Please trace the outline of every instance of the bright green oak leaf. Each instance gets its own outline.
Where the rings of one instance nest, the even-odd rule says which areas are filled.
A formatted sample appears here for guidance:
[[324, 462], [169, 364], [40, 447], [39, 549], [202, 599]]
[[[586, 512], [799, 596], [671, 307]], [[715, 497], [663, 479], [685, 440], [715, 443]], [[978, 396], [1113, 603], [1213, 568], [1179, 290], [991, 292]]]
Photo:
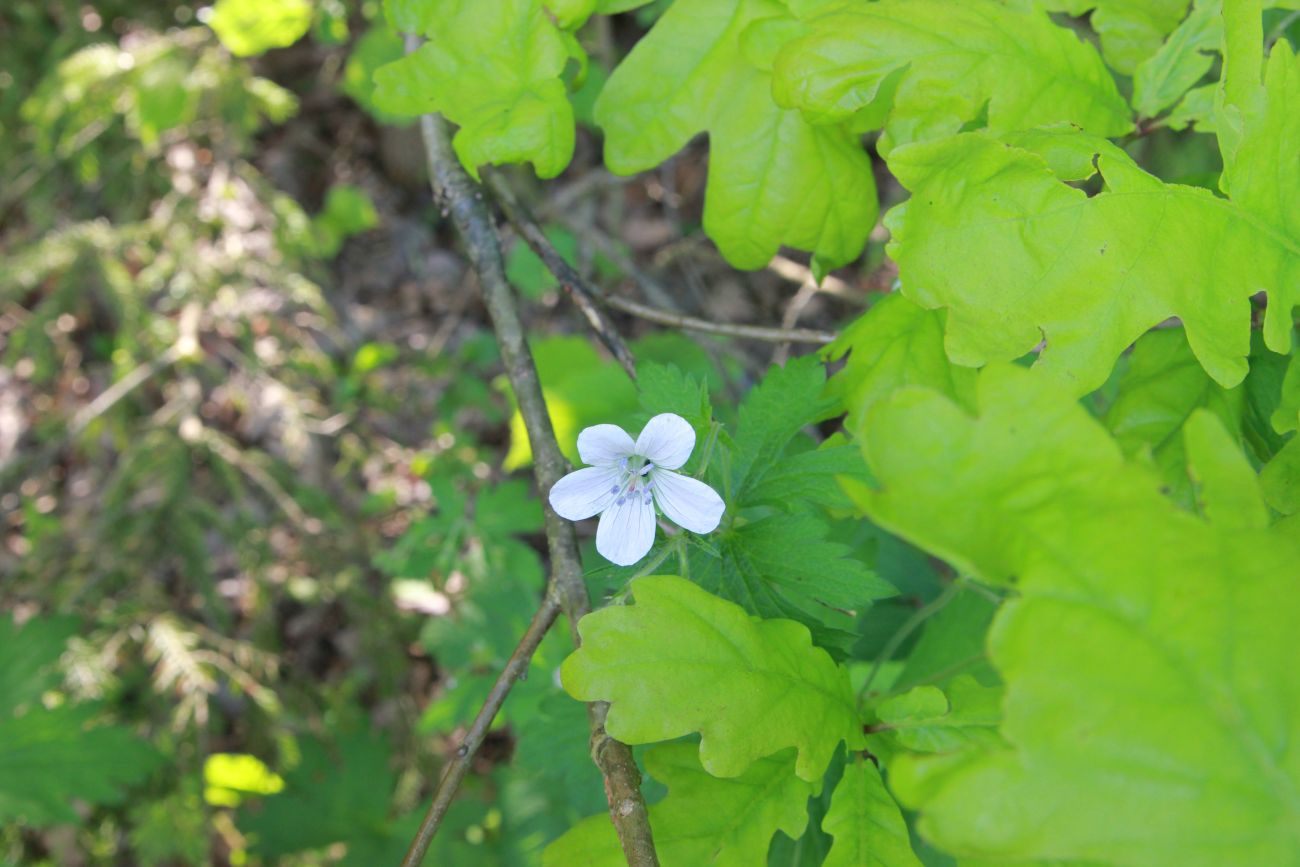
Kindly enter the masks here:
[[1044, 9], [1080, 16], [1091, 10], [1090, 25], [1100, 36], [1103, 55], [1112, 67], [1123, 74], [1132, 75], [1139, 63], [1152, 55], [1160, 48], [1165, 37], [1179, 25], [1188, 9], [1188, 0], [1038, 0]]
[[1273, 457], [1260, 473], [1259, 482], [1265, 498], [1270, 507], [1285, 516], [1300, 515], [1300, 436], [1295, 436]]
[[1283, 381], [1280, 401], [1271, 418], [1271, 422], [1276, 431], [1284, 434], [1300, 428], [1300, 353], [1296, 353], [1292, 356]]
[[[724, 778], [714, 777], [701, 767], [697, 748], [692, 742], [659, 745], [646, 753], [645, 761], [648, 774], [668, 787], [668, 796], [648, 809], [657, 854], [664, 867], [748, 867], [765, 863], [771, 839], [778, 830], [796, 838], [803, 834], [808, 818], [807, 801], [817, 787], [795, 775], [790, 751], [756, 760], [739, 776]], [[626, 863], [615, 832], [607, 813], [586, 818], [545, 849], [542, 867], [620, 867]]]
[[1192, 11], [1169, 35], [1159, 49], [1140, 63], [1134, 72], [1133, 106], [1142, 117], [1153, 117], [1175, 103], [1209, 71], [1214, 61], [1212, 54], [1221, 50], [1223, 34], [1220, 0], [1207, 0], [1196, 3]]
[[838, 338], [824, 350], [830, 361], [848, 355], [846, 365], [828, 381], [827, 393], [839, 399], [850, 416], [847, 425], [854, 428], [874, 403], [905, 385], [923, 385], [965, 401], [972, 395], [976, 370], [953, 365], [944, 351], [944, 315], [942, 310], [925, 310], [898, 292], [882, 297], [864, 314], [842, 330]]
[[1201, 409], [1209, 410], [1240, 439], [1245, 395], [1245, 388], [1225, 389], [1205, 373], [1193, 354], [1182, 331], [1178, 329], [1161, 329], [1142, 336], [1135, 345], [1118, 384], [1118, 391], [1105, 416], [1104, 423], [1115, 437], [1126, 455], [1132, 457], [1144, 452], [1150, 455], [1175, 501], [1190, 508], [1193, 501], [1183, 431], [1193, 413]]
[[880, 100], [890, 101], [881, 153], [904, 143], [951, 134], [987, 110], [987, 127], [996, 133], [1067, 121], [1097, 135], [1118, 136], [1132, 128], [1130, 111], [1095, 48], [1053, 23], [1043, 11], [990, 0], [883, 0], [871, 3], [838, 3], [808, 17], [808, 34], [785, 45], [775, 58], [773, 95], [779, 105], [800, 109], [816, 123], [844, 121], [865, 110], [881, 111]]
[[847, 766], [833, 794], [830, 808], [822, 822], [822, 829], [833, 837], [833, 844], [822, 867], [920, 867], [921, 863], [916, 857], [911, 847], [907, 826], [895, 801], [885, 788], [879, 770], [869, 760], [859, 759]]
[[1182, 430], [1188, 461], [1187, 470], [1193, 481], [1198, 511], [1208, 520], [1222, 527], [1240, 526], [1244, 529], [1257, 529], [1269, 526], [1269, 515], [1257, 475], [1242, 450], [1239, 437], [1229, 433], [1220, 420], [1208, 409], [1198, 409], [1190, 417]]
[[[899, 263], [904, 292], [924, 307], [947, 307], [947, 352], [956, 363], [972, 366], [1020, 357], [1047, 341], [1037, 365], [1078, 396], [1102, 384], [1120, 353], [1147, 330], [1171, 316], [1182, 317], [1194, 355], [1211, 376], [1228, 387], [1245, 377], [1250, 346], [1250, 297], [1263, 289], [1271, 296], [1263, 330], [1267, 346], [1280, 353], [1291, 350], [1291, 310], [1300, 300], [1300, 211], [1285, 204], [1300, 191], [1300, 161], [1277, 159], [1277, 149], [1300, 136], [1300, 69], [1288, 47], [1279, 42], [1269, 63], [1266, 107], [1249, 114], [1223, 181], [1228, 201], [1200, 188], [1166, 184], [1141, 170], [1127, 155], [1106, 141], [1064, 131], [1015, 136], [1005, 142], [977, 132], [896, 149], [889, 160], [891, 168], [913, 197], [887, 217], [894, 236], [889, 251]], [[1108, 189], [1092, 197], [1067, 182], [1091, 176], [1095, 167]]]
[[556, 177], [569, 163], [574, 147], [574, 117], [562, 76], [575, 44], [554, 24], [538, 0], [447, 0], [427, 22], [428, 41], [416, 52], [380, 68], [375, 74], [374, 105], [384, 112], [407, 117], [438, 111], [460, 127], [453, 139], [454, 150], [467, 170], [477, 178], [480, 165], [531, 162], [540, 178]]
[[1000, 743], [996, 729], [1002, 717], [1001, 710], [1002, 688], [981, 686], [972, 676], [964, 675], [955, 679], [943, 689], [932, 685], [917, 686], [908, 691], [880, 702], [874, 709], [878, 723], [869, 727], [872, 731], [885, 732], [893, 748], [927, 753], [956, 751], [969, 745], [986, 746]]
[[672, 156], [702, 131], [709, 134], [710, 154], [703, 220], [705, 230], [733, 266], [750, 269], [766, 266], [782, 244], [812, 252], [822, 267], [842, 265], [859, 255], [876, 218], [877, 202], [871, 163], [854, 135], [843, 125], [811, 127], [798, 112], [778, 108], [771, 99], [771, 74], [755, 66], [742, 52], [742, 35], [751, 24], [770, 18], [789, 18], [784, 6], [775, 0], [677, 0], [611, 75], [596, 104], [595, 117], [605, 134], [605, 161], [612, 171], [626, 175], [651, 168]]
[[1294, 673], [1294, 625], [1300, 618], [1300, 537], [1235, 525], [1221, 526], [1179, 509], [1162, 496], [1151, 473], [1125, 460], [1118, 446], [1078, 403], [1049, 380], [1017, 367], [995, 365], [981, 374], [975, 418], [935, 391], [902, 391], [869, 415], [860, 440], [880, 488], [859, 493], [872, 518], [982, 581], [1016, 581], [1020, 595], [1003, 605], [988, 639], [989, 655], [1006, 682], [1001, 733], [1007, 747], [933, 756], [900, 755], [891, 766], [891, 786], [904, 804], [920, 809], [920, 834], [952, 855], [1004, 864], [1027, 859], [1088, 860], [1125, 867], [1296, 864], [1300, 841], [1300, 681]]
[[312, 4], [305, 0], [218, 0], [213, 7], [208, 23], [223, 44], [236, 56], [245, 57], [261, 54], [271, 49], [289, 46], [305, 35], [310, 28], [312, 17]]
[[711, 595], [676, 576], [648, 576], [631, 582], [636, 605], [608, 607], [584, 617], [579, 626], [583, 644], [560, 668], [563, 687], [575, 698], [610, 702], [607, 729], [614, 738], [636, 745], [700, 732], [700, 762], [710, 774], [734, 778], [756, 761], [788, 747], [797, 747], [796, 773], [807, 782], [819, 780], [841, 740], [858, 747], [862, 737], [846, 671], [812, 643], [806, 627], [788, 620], [758, 620], [734, 604]]

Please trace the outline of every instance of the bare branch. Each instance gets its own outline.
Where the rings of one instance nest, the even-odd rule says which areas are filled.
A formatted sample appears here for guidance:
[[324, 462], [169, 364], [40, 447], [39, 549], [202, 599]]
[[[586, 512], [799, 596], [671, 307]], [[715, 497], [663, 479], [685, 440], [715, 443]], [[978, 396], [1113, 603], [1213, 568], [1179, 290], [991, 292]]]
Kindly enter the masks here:
[[525, 207], [517, 199], [503, 177], [494, 172], [488, 174], [486, 181], [502, 211], [511, 224], [567, 292], [590, 326], [631, 378], [636, 378], [635, 359], [614, 325], [597, 304], [600, 292], [576, 271], [557, 251]]
[[514, 684], [525, 674], [534, 653], [560, 612], [561, 606], [551, 587], [547, 592], [524, 635], [494, 683], [482, 707], [464, 736], [454, 756], [445, 768], [425, 817], [402, 862], [402, 867], [418, 867], [421, 862], [475, 755]]
[[806, 329], [787, 329], [762, 326], [716, 322], [654, 308], [619, 296], [605, 295], [601, 300], [607, 306], [656, 323], [704, 333], [776, 343], [786, 342], [824, 344], [832, 342], [836, 337], [835, 333]]

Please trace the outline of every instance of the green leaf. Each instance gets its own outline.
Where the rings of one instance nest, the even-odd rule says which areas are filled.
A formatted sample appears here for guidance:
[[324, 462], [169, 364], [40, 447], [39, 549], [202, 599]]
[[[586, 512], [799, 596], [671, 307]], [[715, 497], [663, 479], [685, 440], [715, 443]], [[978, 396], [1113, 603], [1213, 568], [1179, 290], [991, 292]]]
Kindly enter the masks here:
[[1300, 436], [1295, 436], [1287, 444], [1261, 471], [1259, 481], [1263, 494], [1269, 506], [1284, 515], [1293, 515], [1300, 514]]
[[[716, 867], [748, 867], [764, 863], [772, 837], [779, 830], [798, 838], [803, 832], [808, 820], [807, 801], [815, 786], [795, 776], [789, 751], [756, 760], [741, 775], [725, 779], [713, 776], [700, 766], [699, 753], [694, 743], [673, 743], [656, 747], [646, 753], [647, 773], [668, 786], [668, 797], [648, 809], [657, 854], [664, 865], [712, 865]], [[543, 867], [617, 867], [626, 863], [612, 824], [605, 813], [585, 819], [545, 849]]]
[[931, 685], [917, 686], [907, 692], [883, 701], [874, 708], [880, 725], [872, 727], [884, 731], [894, 747], [917, 752], [933, 753], [957, 751], [970, 745], [989, 746], [1001, 742], [996, 729], [1002, 718], [1001, 708], [1002, 688], [982, 686], [971, 677], [961, 675], [943, 689]]
[[908, 655], [902, 671], [892, 685], [894, 689], [904, 689], [922, 683], [934, 682], [961, 672], [969, 672], [982, 683], [993, 683], [996, 677], [988, 666], [985, 651], [985, 639], [999, 604], [986, 593], [965, 587], [959, 590], [954, 598], [927, 621], [920, 638]]
[[345, 240], [379, 225], [379, 218], [372, 201], [364, 191], [352, 185], [338, 184], [329, 189], [322, 212], [313, 218], [312, 227], [317, 239], [318, 250], [324, 257], [331, 257], [337, 254]]
[[746, 495], [746, 503], [788, 506], [792, 503], [807, 502], [832, 507], [841, 507], [849, 504], [835, 480], [840, 476], [864, 478], [865, 470], [860, 451], [853, 445], [824, 444], [818, 448], [783, 457], [759, 479]]
[[56, 665], [69, 638], [78, 633], [80, 627], [76, 618], [66, 617], [35, 618], [19, 626], [9, 614], [0, 617], [0, 717], [10, 716], [40, 698], [43, 693], [57, 684], [60, 678]]
[[1182, 330], [1165, 329], [1145, 334], [1135, 345], [1120, 381], [1118, 394], [1106, 413], [1105, 422], [1127, 456], [1134, 456], [1144, 451], [1150, 453], [1175, 502], [1190, 507], [1194, 498], [1187, 473], [1187, 458], [1183, 430], [1190, 417], [1200, 408], [1211, 412], [1239, 438], [1242, 425], [1244, 389], [1225, 389], [1208, 376], [1197, 362]]
[[871, 163], [853, 134], [843, 125], [811, 127], [798, 112], [780, 109], [772, 100], [770, 73], [752, 64], [742, 52], [742, 36], [749, 25], [771, 18], [789, 18], [783, 5], [773, 0], [677, 0], [611, 75], [597, 102], [594, 116], [605, 133], [605, 162], [615, 173], [628, 174], [652, 168], [672, 156], [702, 131], [709, 134], [710, 156], [703, 220], [705, 230], [733, 266], [751, 269], [765, 266], [782, 245], [809, 251], [833, 268], [858, 256], [875, 221], [877, 206]]
[[847, 675], [824, 651], [812, 645], [807, 628], [791, 621], [754, 619], [737, 606], [709, 594], [682, 578], [652, 575], [631, 582], [636, 605], [608, 607], [587, 616], [578, 624], [584, 643], [561, 667], [562, 684], [571, 695], [585, 701], [610, 701], [607, 729], [614, 738], [633, 744], [665, 740], [698, 731], [702, 735], [698, 754], [705, 770], [717, 776], [736, 777], [758, 759], [791, 746], [798, 748], [796, 774], [810, 783], [820, 778], [841, 739], [854, 748], [862, 739]]
[[289, 46], [305, 35], [311, 26], [312, 8], [308, 0], [217, 0], [208, 23], [221, 41], [234, 55], [243, 57], [261, 54], [273, 48]]
[[[505, 257], [506, 275], [511, 284], [518, 289], [523, 296], [530, 299], [540, 298], [545, 291], [558, 286], [558, 282], [540, 258], [536, 255], [523, 238], [516, 236]], [[576, 266], [578, 249], [577, 238], [570, 231], [559, 226], [551, 225], [544, 228], [545, 236], [560, 256], [571, 266]]]
[[427, 42], [419, 50], [376, 71], [374, 104], [383, 111], [404, 117], [439, 112], [460, 127], [452, 141], [459, 159], [476, 179], [481, 165], [532, 161], [539, 178], [553, 178], [565, 169], [572, 156], [575, 136], [572, 110], [561, 75], [570, 57], [571, 44], [543, 10], [539, 0], [447, 0], [426, 23]]
[[333, 747], [313, 738], [300, 741], [301, 762], [283, 775], [285, 784], [283, 791], [264, 799], [261, 804], [240, 808], [238, 823], [241, 831], [254, 837], [250, 850], [264, 857], [274, 858], [382, 832], [386, 825], [394, 778], [389, 768], [389, 749], [382, 736], [362, 731], [353, 731], [342, 736]]
[[1043, 11], [993, 0], [883, 0], [874, 3], [834, 4], [807, 19], [808, 34], [787, 44], [776, 57], [773, 93], [778, 104], [802, 110], [813, 122], [841, 122], [865, 110], [885, 119], [882, 154], [898, 144], [951, 134], [987, 111], [987, 128], [996, 133], [1067, 121], [1097, 135], [1120, 136], [1131, 128], [1130, 112], [1096, 50], [1068, 30], [1055, 26]]
[[1006, 863], [1036, 858], [1112, 863], [1202, 865], [1291, 863], [1300, 843], [1300, 769], [1286, 745], [1300, 736], [1300, 719], [1292, 712], [1300, 693], [1288, 650], [1300, 606], [1294, 587], [1300, 549], [1295, 536], [1214, 523], [1180, 510], [1161, 495], [1152, 474], [1124, 459], [1118, 446], [1084, 410], [1051, 382], [1019, 368], [997, 365], [981, 374], [976, 418], [936, 393], [917, 389], [901, 392], [870, 415], [862, 439], [880, 490], [858, 492], [873, 518], [981, 580], [1018, 583], [1019, 597], [1005, 603], [989, 639], [990, 657], [1006, 682], [1002, 747], [933, 757], [902, 755], [891, 765], [891, 784], [903, 803], [921, 810], [919, 833], [954, 855]]
[[822, 828], [835, 839], [822, 867], [920, 867], [921, 863], [913, 853], [906, 824], [894, 799], [886, 790], [879, 771], [872, 762], [859, 759], [846, 767], [833, 795], [830, 808], [822, 823]]
[[1189, 0], [1039, 0], [1044, 9], [1080, 16], [1091, 10], [1090, 23], [1100, 36], [1103, 55], [1111, 66], [1123, 74], [1132, 75], [1140, 63], [1157, 51], [1165, 37], [1178, 26], [1187, 12]]
[[772, 367], [757, 386], [746, 395], [740, 406], [733, 458], [731, 496], [736, 502], [747, 503], [751, 490], [757, 487], [767, 475], [779, 466], [782, 453], [803, 428], [833, 415], [837, 402], [824, 395], [825, 373], [822, 363], [811, 355], [790, 360], [784, 367]]
[[1223, 34], [1220, 0], [1208, 0], [1196, 4], [1191, 13], [1170, 35], [1155, 53], [1138, 65], [1134, 74], [1133, 106], [1141, 116], [1153, 117], [1175, 103], [1210, 70], [1214, 60], [1211, 52], [1221, 51]]
[[382, 111], [375, 105], [374, 98], [375, 85], [374, 74], [379, 68], [404, 56], [403, 38], [393, 29], [381, 23], [367, 29], [353, 46], [345, 65], [340, 83], [340, 90], [351, 98], [382, 123], [400, 123], [406, 120]]
[[[899, 263], [904, 292], [923, 306], [948, 308], [946, 349], [954, 362], [969, 366], [1019, 358], [1047, 339], [1037, 366], [1077, 396], [1102, 384], [1119, 354], [1147, 330], [1170, 316], [1182, 317], [1194, 355], [1213, 378], [1228, 387], [1244, 378], [1250, 346], [1250, 296], [1267, 287], [1271, 296], [1265, 324], [1266, 345], [1280, 352], [1291, 349], [1290, 310], [1300, 299], [1300, 282], [1290, 275], [1300, 267], [1300, 219], [1282, 209], [1279, 191], [1300, 189], [1300, 178], [1269, 171], [1265, 150], [1300, 130], [1300, 113], [1283, 111], [1284, 102], [1300, 100], [1300, 73], [1289, 50], [1279, 42], [1269, 66], [1269, 110], [1250, 118], [1237, 156], [1243, 168], [1223, 177], [1231, 202], [1198, 188], [1167, 184], [1142, 171], [1127, 155], [1108, 142], [1062, 130], [998, 140], [984, 134], [966, 134], [895, 150], [889, 165], [913, 197], [886, 220], [893, 232], [890, 252]], [[1092, 197], [1068, 183], [1092, 176], [1095, 166], [1109, 188]]]
[[827, 394], [838, 398], [849, 413], [848, 426], [856, 426], [876, 401], [907, 385], [921, 385], [937, 390], [963, 402], [968, 402], [973, 390], [975, 370], [952, 365], [944, 349], [944, 315], [942, 311], [925, 310], [899, 293], [893, 293], [880, 299], [864, 314], [844, 329], [836, 340], [824, 351], [832, 361], [848, 354], [846, 365], [828, 381]]
[[39, 702], [43, 694], [57, 686], [61, 677], [56, 665], [67, 641], [79, 628], [75, 618], [35, 618], [19, 626], [8, 616], [0, 617], [0, 823], [16, 822], [34, 826], [79, 822], [73, 800], [95, 805], [120, 803], [126, 787], [143, 779], [159, 765], [161, 757], [125, 727], [96, 724], [100, 710], [93, 704], [65, 704], [49, 709]]
[[1275, 430], [1279, 433], [1285, 434], [1300, 428], [1300, 352], [1292, 355], [1283, 380], [1279, 404], [1270, 419]]
[[818, 645], [846, 654], [854, 642], [852, 617], [846, 612], [864, 609], [871, 601], [896, 595], [896, 589], [853, 555], [849, 546], [828, 539], [829, 528], [824, 520], [806, 511], [762, 518], [724, 532], [714, 539], [717, 548], [691, 547], [689, 561], [691, 579], [706, 590], [743, 607], [747, 612], [761, 617], [792, 619], [808, 627]]
[[73, 801], [95, 804], [118, 804], [124, 799], [124, 788], [145, 779], [161, 762], [161, 756], [129, 730], [121, 726], [93, 725], [99, 712], [91, 705], [31, 709], [21, 716], [0, 718], [0, 823], [18, 822], [36, 827], [58, 823], [76, 823], [80, 820]]
[[1268, 511], [1261, 492], [1258, 478], [1242, 451], [1239, 438], [1231, 435], [1210, 411], [1198, 408], [1183, 428], [1188, 460], [1188, 470], [1195, 484], [1198, 511], [1211, 521], [1221, 526], [1238, 526], [1248, 529], [1268, 527], [1269, 521]]

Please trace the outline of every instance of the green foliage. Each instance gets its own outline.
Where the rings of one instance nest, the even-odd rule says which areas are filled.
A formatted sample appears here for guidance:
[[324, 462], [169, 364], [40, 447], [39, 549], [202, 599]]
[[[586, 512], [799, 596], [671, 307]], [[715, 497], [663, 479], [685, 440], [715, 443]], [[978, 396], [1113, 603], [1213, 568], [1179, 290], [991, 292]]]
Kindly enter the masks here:
[[[787, 751], [755, 761], [740, 775], [727, 778], [715, 777], [700, 766], [699, 751], [693, 742], [663, 744], [648, 751], [645, 760], [648, 773], [669, 788], [668, 796], [649, 810], [658, 858], [667, 865], [710, 865], [740, 867], [764, 863], [772, 836], [779, 830], [797, 838], [802, 834], [808, 818], [806, 803], [815, 786], [793, 775], [793, 756]], [[580, 864], [596, 867], [618, 867], [626, 862], [613, 827], [605, 815], [588, 817], [547, 848], [542, 864], [557, 867]]]
[[[1047, 378], [999, 365], [980, 376], [978, 417], [972, 418], [940, 394], [920, 389], [904, 390], [870, 415], [862, 434], [868, 461], [882, 487], [858, 491], [863, 505], [879, 521], [986, 582], [1016, 582], [1020, 596], [1005, 606], [989, 639], [990, 656], [1006, 683], [1002, 747], [968, 749], [937, 757], [900, 757], [891, 780], [904, 802], [922, 810], [920, 832], [951, 852], [994, 860], [1075, 859], [1117, 864], [1214, 864], [1233, 859], [1284, 864], [1294, 851], [1296, 770], [1281, 753], [1263, 747], [1296, 736], [1284, 651], [1296, 597], [1284, 588], [1294, 579], [1295, 540], [1223, 519], [1215, 508], [1208, 523], [1165, 500], [1152, 474], [1125, 460], [1112, 439]], [[1197, 779], [1194, 797], [1184, 785]]]
[[679, 577], [659, 576], [639, 578], [631, 584], [637, 605], [609, 607], [590, 615], [579, 624], [584, 644], [560, 669], [565, 690], [578, 699], [610, 701], [607, 729], [613, 737], [634, 744], [663, 740], [698, 731], [701, 735], [699, 756], [706, 772], [730, 778], [741, 774], [754, 760], [791, 746], [799, 749], [794, 773], [811, 783], [819, 778], [841, 740], [853, 747], [861, 742], [847, 676], [824, 652], [812, 645], [806, 628], [790, 621], [753, 619], [737, 606], [712, 596]]
[[300, 759], [296, 766], [284, 774], [284, 791], [265, 798], [260, 805], [242, 807], [239, 820], [241, 829], [252, 837], [252, 852], [273, 858], [345, 841], [353, 864], [373, 863], [358, 856], [358, 851], [399, 847], [404, 841], [388, 823], [388, 794], [395, 783], [389, 767], [390, 750], [380, 735], [359, 730], [342, 735], [334, 745], [312, 738], [299, 741]]
[[1130, 112], [1095, 49], [1026, 4], [1005, 4], [990, 0], [883, 0], [875, 3], [851, 4], [805, 2], [797, 5], [811, 9], [806, 34], [786, 45], [776, 57], [774, 95], [780, 105], [798, 108], [818, 124], [856, 119], [861, 128], [885, 130], [882, 153], [897, 145], [949, 135], [986, 112], [989, 131], [999, 133], [1065, 121], [1102, 136], [1121, 135], [1131, 128]]
[[318, 249], [321, 255], [327, 257], [337, 254], [345, 239], [375, 227], [378, 223], [378, 216], [370, 199], [362, 189], [348, 185], [334, 185], [328, 191], [323, 209], [313, 220], [313, 229], [317, 239]]
[[823, 865], [827, 867], [919, 867], [920, 862], [912, 851], [906, 825], [895, 802], [885, 789], [879, 770], [869, 760], [858, 760], [847, 765], [834, 793], [829, 810], [822, 822], [823, 829], [835, 839]]
[[42, 694], [56, 687], [60, 679], [56, 665], [68, 638], [76, 631], [77, 623], [66, 619], [33, 619], [20, 627], [9, 617], [0, 618], [0, 821], [21, 823], [35, 827], [78, 820], [73, 799], [92, 805], [118, 804], [123, 800], [126, 788], [139, 783], [157, 767], [161, 757], [126, 727], [100, 724], [101, 712], [92, 704], [72, 704], [63, 696], [61, 703], [45, 706]]
[[[1295, 303], [1285, 275], [1297, 266], [1285, 218], [1257, 180], [1225, 171], [1224, 188], [1233, 196], [1230, 203], [1198, 188], [1167, 184], [1141, 170], [1126, 154], [1107, 142], [1067, 132], [1051, 132], [1000, 139], [973, 132], [895, 150], [889, 164], [914, 197], [890, 216], [892, 247], [907, 294], [923, 306], [948, 308], [946, 348], [955, 362], [970, 366], [1021, 357], [1046, 339], [1038, 366], [1077, 396], [1101, 385], [1118, 355], [1141, 334], [1169, 316], [1181, 316], [1195, 357], [1216, 381], [1231, 387], [1245, 376], [1250, 343], [1248, 298], [1264, 286], [1280, 287], [1270, 304], [1264, 337], [1275, 352], [1290, 349], [1289, 310]], [[1279, 45], [1270, 64], [1269, 92], [1277, 97], [1271, 108], [1250, 117], [1236, 160], [1246, 161], [1284, 132], [1283, 93], [1294, 93], [1299, 79], [1290, 51]], [[1088, 179], [1096, 173], [1109, 189], [1090, 198], [1068, 182]], [[1004, 265], [995, 276], [984, 268], [979, 257], [993, 255]], [[1287, 178], [1272, 178], [1273, 190], [1290, 188]], [[1140, 294], [1125, 290], [1141, 284]]]
[[574, 149], [574, 120], [564, 81], [560, 77], [570, 59], [581, 50], [549, 17], [538, 0], [458, 0], [437, 6], [407, 4], [393, 16], [398, 28], [427, 35], [430, 39], [413, 54], [382, 67], [375, 74], [375, 106], [388, 113], [410, 116], [428, 112], [440, 112], [461, 127], [452, 141], [458, 157], [476, 178], [480, 165], [531, 161], [540, 177], [553, 178], [566, 168]]
[[312, 19], [312, 5], [306, 0], [217, 0], [208, 23], [226, 47], [234, 54], [241, 57], [261, 54], [271, 49], [288, 46], [302, 38], [310, 28]]
[[710, 163], [703, 218], [704, 228], [730, 263], [741, 268], [764, 267], [782, 244], [810, 251], [824, 268], [836, 267], [858, 256], [876, 217], [875, 187], [870, 162], [845, 124], [811, 126], [796, 112], [780, 108], [772, 100], [771, 43], [796, 22], [777, 0], [677, 0], [612, 74], [596, 104], [595, 117], [605, 134], [605, 160], [612, 171], [627, 174], [651, 168], [679, 151], [696, 133], [709, 133]]
[[1156, 52], [1162, 41], [1183, 19], [1188, 10], [1189, 0], [1041, 0], [1042, 8], [1078, 16], [1091, 11], [1090, 24], [1100, 36], [1103, 54], [1110, 65], [1122, 74], [1131, 75], [1139, 64]]

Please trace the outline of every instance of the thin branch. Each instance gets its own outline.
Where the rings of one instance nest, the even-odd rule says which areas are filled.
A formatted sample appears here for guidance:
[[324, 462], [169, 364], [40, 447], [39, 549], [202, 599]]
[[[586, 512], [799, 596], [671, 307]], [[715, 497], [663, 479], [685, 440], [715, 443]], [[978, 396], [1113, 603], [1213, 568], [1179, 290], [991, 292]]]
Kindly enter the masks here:
[[[783, 317], [781, 327], [787, 330], [794, 329], [803, 311], [821, 289], [810, 273], [809, 279], [802, 284], [789, 303]], [[775, 365], [784, 365], [790, 351], [791, 343], [787, 341], [779, 344], [773, 352], [771, 363]]]
[[[545, 496], [567, 470], [567, 463], [558, 446], [542, 394], [534, 361], [526, 341], [516, 299], [506, 278], [500, 243], [480, 188], [467, 176], [452, 150], [445, 122], [437, 115], [425, 115], [420, 120], [434, 195], [453, 222], [479, 278], [480, 290], [498, 339], [503, 363], [527, 430], [534, 457], [534, 471], [542, 497], [551, 569], [549, 592], [555, 594], [567, 618], [575, 645], [581, 642], [577, 624], [590, 609], [573, 525], [556, 515]], [[647, 811], [640, 790], [640, 775], [628, 747], [610, 737], [603, 728], [609, 705], [600, 701], [588, 704], [591, 754], [604, 777], [610, 815], [629, 865], [633, 867], [658, 867]], [[419, 865], [441, 817], [432, 813], [426, 817], [406, 859], [407, 867]], [[408, 51], [413, 49], [415, 40], [408, 37]]]
[[402, 867], [418, 867], [422, 860], [473, 759], [514, 684], [525, 675], [534, 653], [560, 613], [561, 607], [558, 599], [549, 589], [515, 650], [494, 683], [482, 707], [462, 739], [453, 757], [445, 768], [425, 817], [402, 862]]
[[716, 322], [658, 309], [619, 296], [605, 295], [601, 299], [607, 306], [656, 323], [704, 333], [776, 343], [786, 342], [824, 344], [832, 342], [836, 337], [835, 333], [808, 329], [786, 329], [773, 327]]
[[494, 172], [487, 175], [487, 183], [506, 218], [567, 292], [590, 326], [631, 378], [636, 379], [635, 359], [610, 319], [600, 308], [597, 302], [601, 293], [576, 271], [557, 251], [528, 211], [517, 199], [503, 177]]

